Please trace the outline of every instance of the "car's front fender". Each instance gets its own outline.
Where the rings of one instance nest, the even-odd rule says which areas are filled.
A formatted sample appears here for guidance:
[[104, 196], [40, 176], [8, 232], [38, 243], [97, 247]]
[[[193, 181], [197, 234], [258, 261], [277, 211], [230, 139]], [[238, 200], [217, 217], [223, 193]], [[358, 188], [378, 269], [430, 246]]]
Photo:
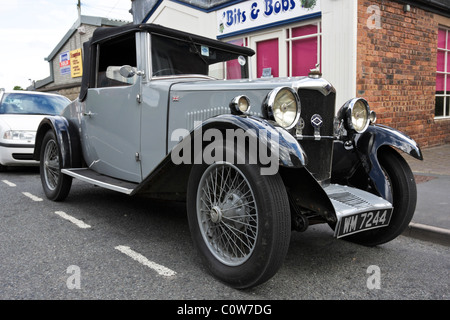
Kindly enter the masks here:
[[[209, 141], [210, 134], [208, 134], [208, 130], [214, 130], [219, 131], [224, 135], [224, 139], [228, 139], [229, 132], [232, 138], [241, 133], [250, 139], [254, 138], [253, 142], [257, 142], [260, 148], [264, 147], [267, 154], [273, 157], [275, 152], [279, 165], [284, 167], [293, 168], [301, 168], [305, 166], [307, 162], [306, 154], [301, 146], [294, 137], [285, 130], [265, 120], [250, 116], [244, 116], [228, 114], [223, 114], [208, 119], [204, 121], [190, 132], [180, 143], [173, 148], [171, 152], [179, 152], [180, 149], [186, 148], [186, 144], [193, 145], [193, 150], [198, 160], [198, 154], [204, 147], [205, 141]], [[195, 159], [193, 159], [193, 163], [197, 163]], [[251, 147], [257, 147], [252, 144]], [[254, 156], [262, 155], [260, 153]]]
[[40, 161], [40, 156], [43, 138], [48, 130], [53, 130], [56, 136], [61, 152], [62, 160], [62, 168], [73, 168], [81, 166], [81, 158], [80, 143], [77, 131], [73, 128], [65, 117], [59, 116], [48, 116], [41, 121], [36, 134], [35, 147], [33, 158], [35, 160]]
[[386, 146], [394, 147], [406, 153], [419, 160], [423, 160], [421, 149], [415, 141], [406, 135], [399, 131], [389, 127], [381, 125], [372, 125], [363, 133], [355, 138], [355, 144], [363, 164], [369, 176], [378, 192], [383, 198], [387, 199], [389, 198], [386, 178], [380, 165], [378, 158], [378, 153], [381, 147]]

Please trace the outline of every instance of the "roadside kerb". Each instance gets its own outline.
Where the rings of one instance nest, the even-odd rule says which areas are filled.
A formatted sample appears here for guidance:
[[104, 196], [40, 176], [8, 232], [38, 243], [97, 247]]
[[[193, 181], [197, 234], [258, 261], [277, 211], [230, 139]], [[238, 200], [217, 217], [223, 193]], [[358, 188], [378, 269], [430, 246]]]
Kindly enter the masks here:
[[407, 236], [421, 240], [428, 241], [446, 246], [450, 246], [450, 230], [442, 228], [426, 225], [418, 223], [411, 222], [408, 227], [403, 233], [403, 235]]
[[[450, 176], [450, 166], [447, 164], [450, 157], [450, 142], [446, 144], [434, 147], [424, 148], [422, 150], [424, 160], [422, 161], [415, 159], [404, 153], [401, 153], [410, 166], [416, 178], [416, 182], [422, 186], [422, 183], [434, 183], [439, 179], [448, 179]], [[436, 216], [428, 222], [428, 216], [421, 216], [420, 222], [425, 223], [418, 223], [414, 221], [414, 217], [408, 228], [403, 233], [403, 235], [448, 246], [450, 246], [450, 229], [447, 222], [444, 228], [436, 226], [439, 221], [449, 221], [445, 219], [450, 219], [450, 213], [443, 210], [433, 211], [432, 202], [429, 209], [436, 214], [439, 219], [436, 222]], [[436, 190], [436, 192], [440, 192], [440, 196], [446, 198], [444, 190]], [[435, 187], [430, 185], [431, 189], [427, 192], [432, 192]], [[445, 199], [443, 201], [447, 202], [449, 200]]]

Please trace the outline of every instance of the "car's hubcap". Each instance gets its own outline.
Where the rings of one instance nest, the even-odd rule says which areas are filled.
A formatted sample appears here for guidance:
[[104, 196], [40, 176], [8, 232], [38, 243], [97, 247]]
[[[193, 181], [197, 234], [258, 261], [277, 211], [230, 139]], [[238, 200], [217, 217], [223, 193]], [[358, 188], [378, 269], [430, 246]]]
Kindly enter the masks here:
[[217, 206], [214, 206], [211, 211], [210, 214], [211, 221], [214, 223], [219, 223], [222, 219], [222, 213], [221, 209]]
[[212, 165], [206, 169], [201, 178], [197, 194], [197, 213], [198, 221], [203, 238], [209, 250], [218, 260], [227, 265], [236, 266], [245, 262], [251, 255], [256, 245], [258, 229], [258, 216], [253, 191], [248, 181], [240, 170], [230, 163], [220, 162]]

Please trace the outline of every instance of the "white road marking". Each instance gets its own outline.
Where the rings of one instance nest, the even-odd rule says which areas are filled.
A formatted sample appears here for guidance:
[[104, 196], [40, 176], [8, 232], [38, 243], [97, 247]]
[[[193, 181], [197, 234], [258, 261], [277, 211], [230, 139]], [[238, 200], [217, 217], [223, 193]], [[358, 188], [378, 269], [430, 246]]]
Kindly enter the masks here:
[[26, 192], [22, 192], [22, 194], [23, 194], [34, 201], [40, 202], [38, 201], [43, 201], [43, 199], [33, 195], [30, 193]]
[[3, 182], [9, 186], [12, 187], [16, 187], [16, 184], [13, 183], [7, 180], [2, 180], [2, 182]]
[[146, 266], [154, 270], [159, 274], [168, 277], [173, 276], [177, 273], [176, 272], [170, 269], [156, 263], [147, 259], [147, 258], [140, 254], [134, 251], [127, 246], [124, 246], [120, 245], [115, 247], [115, 249], [116, 249], [127, 255], [133, 259]]
[[84, 229], [89, 228], [91, 228], [91, 226], [78, 219], [71, 216], [62, 211], [55, 211], [55, 214], [75, 224], [76, 225], [80, 228]]

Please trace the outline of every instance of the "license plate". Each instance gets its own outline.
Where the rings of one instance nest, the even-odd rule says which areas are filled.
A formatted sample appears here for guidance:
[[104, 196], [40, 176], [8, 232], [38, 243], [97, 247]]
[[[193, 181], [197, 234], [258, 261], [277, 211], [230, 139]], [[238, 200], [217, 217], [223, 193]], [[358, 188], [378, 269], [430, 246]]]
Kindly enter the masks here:
[[340, 222], [336, 233], [336, 237], [338, 238], [359, 232], [382, 227], [389, 225], [393, 209], [391, 208], [389, 209], [377, 210], [359, 213], [343, 217]]

